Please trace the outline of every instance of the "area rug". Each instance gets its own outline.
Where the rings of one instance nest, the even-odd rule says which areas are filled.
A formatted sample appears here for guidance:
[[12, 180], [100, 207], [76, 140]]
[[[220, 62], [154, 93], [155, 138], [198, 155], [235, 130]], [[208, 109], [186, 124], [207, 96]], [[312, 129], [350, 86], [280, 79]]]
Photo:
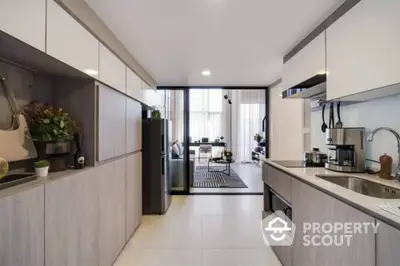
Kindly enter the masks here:
[[[234, 170], [230, 169], [230, 174], [229, 176], [223, 173], [215, 172], [208, 172], [208, 166], [198, 166], [195, 171], [194, 176], [193, 188], [247, 188], [247, 186], [241, 179]], [[218, 170], [220, 171], [226, 168], [223, 166], [210, 166], [211, 170]]]

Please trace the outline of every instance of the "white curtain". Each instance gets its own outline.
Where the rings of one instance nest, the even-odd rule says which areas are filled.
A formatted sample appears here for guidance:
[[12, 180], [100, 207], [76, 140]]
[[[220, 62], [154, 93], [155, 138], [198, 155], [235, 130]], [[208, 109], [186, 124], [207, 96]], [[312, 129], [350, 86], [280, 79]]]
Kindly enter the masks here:
[[265, 90], [235, 90], [230, 92], [233, 104], [232, 135], [232, 147], [236, 162], [251, 162], [251, 153], [257, 145], [257, 143], [254, 139], [254, 135], [258, 133], [262, 135], [262, 121], [265, 115]]
[[223, 106], [225, 104], [223, 96], [223, 89], [190, 89], [190, 136], [193, 141], [201, 140], [201, 138], [208, 138], [212, 141], [223, 136], [226, 138], [226, 113]]
[[172, 125], [172, 139], [173, 141], [177, 141], [177, 140], [182, 143], [184, 142], [184, 91], [182, 90], [172, 90], [170, 91], [169, 92], [169, 102], [168, 107], [170, 114], [169, 120], [170, 118]]

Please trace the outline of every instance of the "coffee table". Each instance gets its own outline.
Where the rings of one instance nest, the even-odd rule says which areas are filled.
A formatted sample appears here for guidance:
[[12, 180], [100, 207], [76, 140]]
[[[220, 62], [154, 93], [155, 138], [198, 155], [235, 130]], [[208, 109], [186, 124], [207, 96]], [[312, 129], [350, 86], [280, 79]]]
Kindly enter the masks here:
[[[217, 160], [213, 159], [209, 159], [208, 162], [208, 172], [215, 172], [222, 173], [228, 176], [230, 176], [230, 164], [234, 162], [233, 160], [228, 160], [230, 161], [223, 159], [219, 159]], [[212, 170], [210, 167], [210, 163], [221, 164], [225, 165], [225, 168], [222, 170]]]

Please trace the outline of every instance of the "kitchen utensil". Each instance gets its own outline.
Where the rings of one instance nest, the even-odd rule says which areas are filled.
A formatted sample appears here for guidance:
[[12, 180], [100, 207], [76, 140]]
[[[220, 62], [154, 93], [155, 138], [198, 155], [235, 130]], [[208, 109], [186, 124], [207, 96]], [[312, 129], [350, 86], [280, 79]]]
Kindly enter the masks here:
[[322, 111], [322, 122], [323, 122], [321, 126], [321, 130], [324, 134], [325, 133], [328, 126], [327, 125], [325, 122], [325, 112], [326, 104], [323, 104]]
[[37, 157], [37, 153], [31, 137], [27, 123], [24, 116], [21, 112], [18, 106], [17, 102], [13, 93], [6, 85], [4, 77], [0, 77], [0, 84], [3, 89], [8, 100], [11, 108], [12, 114], [12, 124], [10, 128], [6, 130], [0, 130], [0, 140], [2, 145], [0, 145], [0, 154], [6, 161], [11, 162], [23, 160]]
[[332, 101], [330, 104], [329, 122], [329, 128], [334, 128], [335, 124], [334, 119], [334, 104]]
[[392, 158], [385, 153], [385, 154], [380, 157], [379, 159], [381, 168], [380, 169], [379, 177], [383, 179], [389, 179], [389, 180], [393, 179], [392, 175], [392, 165], [393, 161]]
[[337, 128], [342, 128], [343, 126], [343, 124], [341, 120], [340, 112], [340, 108], [341, 102], [339, 102], [341, 101], [337, 102], [337, 112], [338, 120], [335, 126]]
[[323, 165], [327, 160], [327, 154], [323, 153], [319, 151], [319, 148], [313, 148], [312, 151], [304, 152], [303, 154], [303, 158], [304, 162], [308, 165]]

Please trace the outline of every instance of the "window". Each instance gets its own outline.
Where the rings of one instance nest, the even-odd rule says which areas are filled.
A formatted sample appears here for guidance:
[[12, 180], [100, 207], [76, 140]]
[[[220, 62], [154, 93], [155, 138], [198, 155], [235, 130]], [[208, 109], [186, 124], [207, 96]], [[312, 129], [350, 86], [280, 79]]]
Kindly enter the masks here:
[[193, 141], [201, 140], [201, 138], [206, 137], [210, 139], [208, 140], [213, 140], [223, 135], [223, 93], [222, 89], [190, 89], [190, 136]]

